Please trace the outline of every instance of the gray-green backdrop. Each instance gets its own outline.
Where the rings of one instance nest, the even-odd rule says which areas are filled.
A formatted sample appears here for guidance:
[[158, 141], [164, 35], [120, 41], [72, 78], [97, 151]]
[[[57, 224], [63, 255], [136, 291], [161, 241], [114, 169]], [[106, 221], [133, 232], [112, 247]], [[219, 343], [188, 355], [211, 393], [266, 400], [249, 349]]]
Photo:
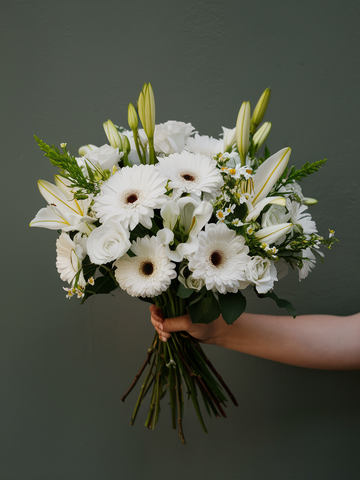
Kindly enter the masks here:
[[[42, 1], [0, 1], [1, 48], [1, 191], [2, 195], [0, 365], [0, 479], [160, 479], [359, 479], [360, 373], [309, 370], [283, 365], [215, 347], [205, 349], [235, 393], [240, 407], [228, 406], [228, 418], [207, 421], [209, 433], [204, 435], [191, 409], [186, 409], [184, 426], [188, 444], [184, 447], [170, 427], [170, 416], [165, 404], [155, 433], [144, 428], [144, 410], [133, 427], [128, 424], [137, 393], [132, 394], [124, 404], [119, 401], [142, 362], [153, 335], [147, 305], [120, 292], [113, 296], [91, 298], [83, 307], [76, 299], [67, 300], [55, 267], [55, 232], [27, 227], [29, 222], [45, 204], [35, 185], [38, 179], [52, 181], [55, 170], [33, 141], [34, 133], [49, 143], [67, 142], [73, 153], [85, 143], [106, 144], [102, 123], [109, 118], [126, 127], [128, 102], [135, 102], [143, 83], [151, 81], [155, 91], [158, 123], [173, 119], [192, 123], [200, 133], [217, 136], [222, 126], [233, 127], [242, 101], [249, 100], [253, 107], [265, 87], [272, 87], [272, 96], [266, 119], [274, 123], [268, 144], [272, 153], [285, 146], [292, 146], [291, 162], [297, 166], [326, 157], [330, 160], [322, 170], [304, 182], [304, 195], [320, 199], [311, 211], [323, 236], [332, 228], [340, 240], [306, 281], [299, 283], [295, 272], [277, 286], [278, 295], [290, 299], [300, 312], [348, 315], [359, 311], [359, 86], [359, 2], [345, 1]], [[270, 300], [258, 301], [248, 293], [250, 311], [278, 313]]]

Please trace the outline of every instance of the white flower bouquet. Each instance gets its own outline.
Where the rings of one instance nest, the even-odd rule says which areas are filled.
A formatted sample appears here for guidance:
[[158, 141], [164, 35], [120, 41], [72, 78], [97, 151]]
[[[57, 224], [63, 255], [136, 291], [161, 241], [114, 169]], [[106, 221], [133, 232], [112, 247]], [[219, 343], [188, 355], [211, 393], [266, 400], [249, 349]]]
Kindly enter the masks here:
[[[38, 186], [48, 205], [39, 211], [29, 226], [59, 230], [60, 236], [56, 243], [57, 256], [56, 265], [61, 278], [70, 285], [65, 288], [68, 299], [75, 295], [84, 301], [94, 294], [109, 293], [119, 287], [131, 295], [161, 307], [165, 317], [175, 317], [188, 312], [194, 323], [210, 323], [220, 316], [230, 325], [244, 312], [246, 305], [245, 288], [253, 287], [260, 298], [269, 297], [295, 317], [296, 313], [290, 302], [278, 298], [274, 292], [274, 284], [289, 265], [299, 271], [300, 279], [304, 279], [315, 264], [320, 245], [330, 248], [335, 239], [331, 230], [327, 240], [318, 235], [316, 226], [307, 210], [315, 200], [304, 197], [298, 181], [319, 169], [326, 160], [305, 164], [301, 169], [287, 168], [291, 149], [286, 147], [271, 156], [266, 146], [263, 155], [258, 154], [271, 129], [271, 123], [266, 122], [260, 127], [270, 96], [270, 89], [265, 89], [251, 117], [249, 102], [244, 102], [240, 109], [235, 129], [223, 128], [222, 139], [199, 135], [190, 123], [171, 121], [156, 126], [154, 93], [150, 84], [145, 84], [135, 107], [129, 103], [128, 113], [129, 131], [116, 126], [109, 120], [103, 124], [110, 145], [99, 147], [88, 145], [79, 148], [79, 157], [70, 155], [66, 144], [61, 144], [61, 151], [35, 137], [44, 153], [59, 170], [54, 184], [40, 179]], [[206, 431], [200, 407], [199, 396], [209, 414], [226, 416], [223, 407], [226, 401], [224, 389], [236, 406], [236, 400], [195, 339], [184, 333], [174, 333], [169, 342], [163, 343], [156, 334], [147, 354], [145, 362], [122, 401], [133, 388], [143, 372], [148, 367], [131, 421], [133, 425], [141, 403], [150, 398], [149, 412], [145, 425], [153, 430], [158, 420], [161, 398], [169, 394], [173, 429], [177, 423], [181, 440], [185, 444], [182, 422], [185, 392], [192, 401], [202, 427]], [[143, 128], [139, 129], [138, 116]]]

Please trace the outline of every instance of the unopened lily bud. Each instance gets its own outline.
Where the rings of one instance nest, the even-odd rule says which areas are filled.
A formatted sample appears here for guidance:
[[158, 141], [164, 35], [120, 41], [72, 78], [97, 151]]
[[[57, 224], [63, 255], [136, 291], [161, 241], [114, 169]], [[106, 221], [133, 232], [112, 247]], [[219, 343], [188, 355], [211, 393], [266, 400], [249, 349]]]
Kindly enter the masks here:
[[123, 141], [124, 153], [128, 154], [130, 152], [131, 148], [130, 142], [127, 136], [125, 134], [123, 137]]
[[143, 89], [139, 96], [138, 101], [138, 110], [140, 119], [143, 127], [148, 138], [153, 138], [155, 127], [155, 103], [153, 90], [150, 83], [144, 85]]
[[115, 126], [111, 120], [106, 121], [108, 122], [104, 122], [103, 127], [109, 142], [112, 147], [116, 149], [117, 147], [121, 152], [123, 149], [122, 139], [118, 131]]
[[131, 130], [136, 130], [138, 127], [138, 117], [135, 108], [131, 102], [128, 106], [128, 123]]
[[85, 145], [79, 148], [78, 153], [79, 151], [79, 155], [84, 156], [92, 151], [97, 149], [98, 147], [94, 145], [90, 144], [86, 145]]
[[231, 129], [225, 128], [227, 127], [222, 127], [223, 131], [223, 147], [224, 151], [231, 150], [232, 147], [236, 140], [236, 128]]
[[250, 132], [253, 136], [258, 126], [261, 122], [265, 114], [269, 101], [271, 93], [271, 92], [270, 88], [267, 88], [263, 93], [260, 98], [254, 110], [253, 114], [251, 118], [250, 128]]
[[245, 165], [246, 156], [248, 152], [249, 148], [249, 140], [250, 118], [250, 102], [243, 102], [238, 115], [236, 126], [236, 139], [239, 153], [241, 160], [241, 164]]
[[267, 138], [269, 134], [272, 127], [272, 124], [269, 122], [265, 122], [261, 127], [255, 134], [253, 137], [253, 141], [255, 149], [255, 152], [263, 145]]
[[313, 205], [318, 203], [318, 200], [313, 198], [305, 197], [304, 196], [303, 203], [303, 204], [308, 205]]

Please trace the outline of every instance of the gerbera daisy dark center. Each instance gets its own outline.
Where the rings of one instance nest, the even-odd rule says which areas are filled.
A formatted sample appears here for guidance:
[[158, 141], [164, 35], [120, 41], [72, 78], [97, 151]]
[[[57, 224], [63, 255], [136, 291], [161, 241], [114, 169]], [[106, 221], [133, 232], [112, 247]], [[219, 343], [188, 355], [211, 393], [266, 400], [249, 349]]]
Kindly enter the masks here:
[[141, 268], [141, 270], [142, 274], [148, 276], [152, 274], [154, 270], [154, 267], [152, 263], [150, 262], [143, 262], [140, 268]]
[[137, 195], [135, 194], [130, 194], [126, 199], [127, 203], [133, 203], [137, 201], [138, 199]]
[[188, 174], [183, 174], [182, 177], [185, 181], [191, 181], [191, 182], [195, 181], [195, 177], [190, 174], [186, 173]]
[[218, 266], [222, 263], [222, 254], [216, 251], [212, 253], [210, 257], [210, 260], [213, 265], [217, 267]]

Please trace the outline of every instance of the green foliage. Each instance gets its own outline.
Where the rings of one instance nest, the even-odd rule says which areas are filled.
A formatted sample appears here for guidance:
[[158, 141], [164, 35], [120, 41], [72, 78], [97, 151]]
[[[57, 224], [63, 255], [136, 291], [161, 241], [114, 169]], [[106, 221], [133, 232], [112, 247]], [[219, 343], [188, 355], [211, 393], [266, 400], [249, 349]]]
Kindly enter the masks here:
[[299, 181], [313, 173], [317, 172], [328, 159], [324, 159], [311, 163], [307, 162], [303, 167], [298, 170], [293, 166], [291, 168], [289, 172], [287, 168], [277, 183], [278, 187], [283, 186], [294, 181]]
[[279, 299], [275, 293], [273, 292], [268, 292], [265, 294], [260, 294], [256, 292], [258, 297], [261, 298], [269, 298], [275, 301], [278, 307], [281, 308], [285, 308], [291, 316], [292, 315], [294, 319], [297, 315], [297, 312], [290, 302], [284, 299]]
[[97, 195], [100, 191], [99, 183], [98, 180], [106, 177], [107, 173], [100, 170], [95, 172], [87, 165], [87, 169], [89, 177], [85, 176], [75, 157], [70, 155], [64, 146], [62, 154], [54, 145], [50, 146], [48, 145], [36, 136], [33, 136], [46, 157], [50, 159], [51, 163], [55, 166], [59, 168], [61, 176], [67, 179], [71, 182], [71, 187], [77, 189], [73, 196], [77, 199], [83, 199], [87, 198], [89, 194]]
[[190, 297], [194, 292], [194, 290], [187, 288], [181, 283], [180, 283], [177, 291], [177, 295], [181, 298], [185, 299]]
[[235, 293], [219, 294], [219, 301], [222, 315], [226, 323], [230, 325], [234, 323], [240, 316], [245, 310], [246, 306], [246, 299], [240, 291]]
[[215, 320], [220, 316], [221, 312], [219, 305], [212, 291], [209, 291], [205, 289], [205, 291], [196, 302], [192, 303], [192, 301], [188, 306], [188, 311], [190, 315], [191, 319], [193, 323], [204, 323], [208, 324]]

